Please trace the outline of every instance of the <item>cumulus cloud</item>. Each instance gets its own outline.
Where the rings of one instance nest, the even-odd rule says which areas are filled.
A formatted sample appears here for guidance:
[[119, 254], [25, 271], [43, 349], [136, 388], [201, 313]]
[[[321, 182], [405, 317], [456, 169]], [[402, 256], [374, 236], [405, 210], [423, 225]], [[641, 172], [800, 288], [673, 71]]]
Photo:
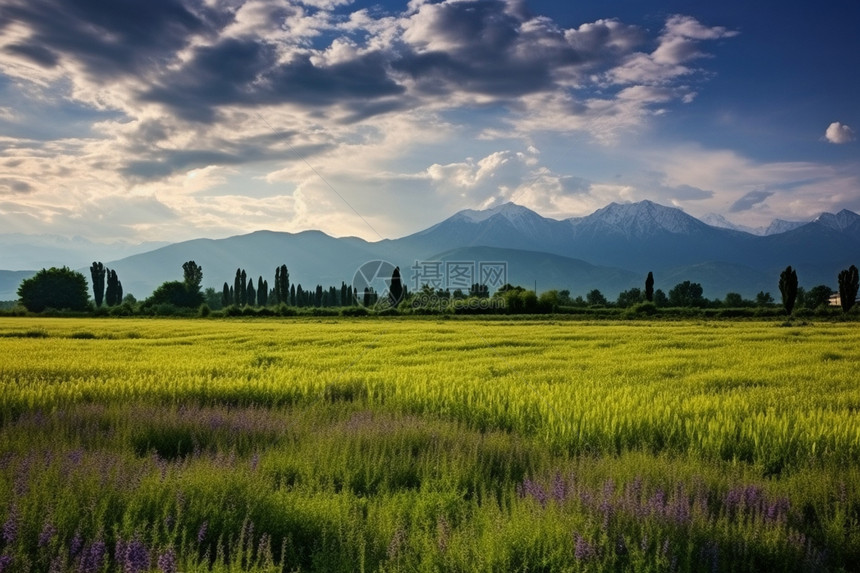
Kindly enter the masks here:
[[[128, 4], [95, 5], [89, 0], [9, 0], [3, 4], [0, 28], [0, 83], [9, 78], [7, 92], [16, 105], [0, 109], [0, 121], [16, 122], [15, 136], [0, 142], [0, 193], [34, 213], [48, 204], [63, 207], [51, 217], [64, 218], [105, 196], [118, 203], [164, 205], [176, 218], [207, 229], [226, 229], [229, 210], [236, 207], [236, 226], [258, 224], [255, 213], [292, 211], [291, 223], [312, 225], [314, 209], [330, 191], [319, 182], [318, 172], [342, 189], [357, 189], [348, 199], [366, 214], [396, 196], [414, 199], [422, 193], [441, 210], [495, 199], [518, 200], [559, 213], [584, 205], [596, 188], [590, 181], [543, 166], [528, 147], [535, 132], [575, 132], [608, 146], [672, 106], [693, 99], [686, 80], [698, 71], [688, 63], [706, 55], [702, 43], [735, 34], [685, 16], [671, 16], [657, 35], [615, 19], [603, 19], [569, 28], [530, 12], [523, 0], [412, 0], [402, 13], [383, 13], [381, 7], [351, 10], [352, 0], [152, 0], [128, 9]], [[144, 209], [135, 227], [152, 234], [178, 228], [181, 224], [159, 221], [159, 209]], [[484, 142], [475, 153], [443, 154], [444, 160], [419, 156], [417, 149], [453, 147], [466, 140]], [[320, 221], [335, 221], [338, 206], [332, 206]], [[698, 189], [691, 185], [677, 194], [695, 197]], [[78, 131], [71, 136], [54, 125], [71, 125]], [[411, 171], [396, 166], [401, 158], [410, 161]], [[408, 180], [415, 190], [399, 191], [398, 185]], [[244, 196], [256, 210], [237, 207]], [[18, 101], [35, 102], [32, 108], [17, 105]]]
[[835, 144], [843, 144], [855, 141], [856, 137], [855, 131], [850, 127], [839, 122], [833, 122], [828, 127], [825, 133], [825, 139], [829, 142]]

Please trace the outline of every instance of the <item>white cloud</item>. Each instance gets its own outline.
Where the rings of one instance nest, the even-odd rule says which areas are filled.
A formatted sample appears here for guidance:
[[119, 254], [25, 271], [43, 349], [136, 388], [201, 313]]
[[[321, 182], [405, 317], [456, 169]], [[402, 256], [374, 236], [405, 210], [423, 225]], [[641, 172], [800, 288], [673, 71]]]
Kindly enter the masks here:
[[843, 144], [855, 141], [856, 137], [855, 131], [850, 127], [839, 122], [833, 122], [828, 127], [825, 133], [825, 139], [829, 142], [835, 144]]
[[[522, 1], [412, 0], [404, 13], [380, 15], [380, 7], [344, 13], [351, 0], [241, 0], [229, 3], [170, 0], [141, 9], [142, 24], [104, 14], [97, 27], [87, 4], [45, 0], [57, 8], [36, 13], [26, 0], [9, 0], [19, 16], [0, 30], [0, 74], [15, 79], [10, 88], [59, 109], [70, 102], [80, 107], [83, 136], [0, 140], [0, 195], [32, 216], [33, 228], [78, 229], [112, 239], [134, 232], [139, 239], [180, 239], [266, 227], [289, 231], [314, 226], [336, 235], [355, 234], [377, 239], [352, 212], [351, 205], [386, 237], [417, 230], [461, 208], [514, 199], [554, 217], [585, 213], [613, 200], [646, 196], [647, 190], [610, 181], [589, 182], [536, 150], [535, 135], [549, 132], [614, 146], [627, 134], [645, 128], [654, 116], [695, 95], [677, 79], [697, 73], [688, 62], [702, 56], [701, 43], [735, 34], [679, 15], [669, 18], [658, 36], [615, 19], [602, 19], [565, 30], [548, 18], [529, 16]], [[0, 120], [29, 121], [16, 106], [0, 107]], [[124, 205], [139, 211], [133, 220], [109, 221]], [[90, 28], [102, 33], [82, 34], [66, 47], [51, 43]], [[166, 32], [157, 38], [139, 32], [147, 23]], [[161, 6], [174, 6], [182, 18], [176, 19]], [[681, 184], [708, 189], [693, 178]], [[102, 201], [112, 210], [96, 209]]]

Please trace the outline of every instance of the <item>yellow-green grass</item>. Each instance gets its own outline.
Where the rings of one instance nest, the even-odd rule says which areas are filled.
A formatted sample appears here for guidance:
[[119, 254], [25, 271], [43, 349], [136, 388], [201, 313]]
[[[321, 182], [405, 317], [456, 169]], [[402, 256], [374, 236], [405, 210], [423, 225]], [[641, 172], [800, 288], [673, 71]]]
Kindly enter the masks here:
[[[6, 556], [21, 570], [84, 570], [83, 550], [72, 552], [76, 534], [92, 552], [100, 540], [108, 544], [100, 570], [133, 570], [122, 562], [134, 542], [147, 548], [150, 569], [168, 571], [171, 554], [183, 570], [590, 570], [679, 570], [846, 569], [860, 554], [860, 383], [860, 335], [855, 325], [831, 323], [787, 327], [775, 322], [584, 322], [372, 319], [146, 320], [0, 318], [0, 499], [0, 519], [18, 528], [11, 541], [0, 538], [0, 571]], [[44, 532], [56, 533], [43, 545]]]

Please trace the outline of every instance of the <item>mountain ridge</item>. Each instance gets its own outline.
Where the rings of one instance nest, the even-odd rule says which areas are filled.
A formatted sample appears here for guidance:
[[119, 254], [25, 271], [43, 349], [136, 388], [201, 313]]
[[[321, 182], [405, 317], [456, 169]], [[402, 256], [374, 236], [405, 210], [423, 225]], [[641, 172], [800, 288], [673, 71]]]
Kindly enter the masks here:
[[[262, 276], [272, 284], [274, 268], [287, 263], [293, 283], [329, 286], [351, 281], [356, 269], [367, 260], [387, 260], [403, 268], [410, 268], [416, 261], [449, 260], [452, 253], [475, 258], [493, 248], [493, 257], [508, 256], [519, 267], [511, 272], [528, 287], [536, 281], [543, 288], [566, 288], [576, 295], [574, 286], [581, 283], [576, 272], [587, 274], [580, 263], [623, 272], [626, 280], [593, 283], [621, 289], [638, 284], [632, 277], [643, 276], [649, 271], [669, 277], [689, 275], [687, 279], [702, 283], [708, 298], [721, 298], [728, 291], [750, 296], [763, 289], [778, 294], [778, 272], [790, 263], [798, 270], [801, 286], [835, 285], [838, 271], [858, 262], [852, 258], [860, 251], [860, 215], [844, 209], [836, 214], [821, 213], [816, 219], [780, 233], [761, 235], [710, 225], [676, 207], [668, 207], [648, 200], [635, 203], [611, 203], [587, 216], [559, 220], [545, 217], [516, 203], [506, 203], [483, 210], [464, 209], [423, 230], [403, 237], [372, 242], [356, 237], [334, 237], [316, 229], [293, 233], [263, 230], [221, 239], [191, 239], [104, 263], [118, 272], [126, 291], [144, 298], [161, 282], [181, 278], [181, 264], [193, 259], [204, 268], [204, 286], [220, 289], [223, 283], [233, 284], [236, 268], [246, 269], [248, 278]], [[572, 284], [560, 284], [557, 277], [568, 277]], [[11, 295], [0, 289], [0, 301]], [[603, 293], [612, 298], [614, 291]], [[80, 268], [88, 278], [88, 269]], [[770, 276], [773, 284], [766, 288]], [[664, 291], [675, 285], [664, 285]]]

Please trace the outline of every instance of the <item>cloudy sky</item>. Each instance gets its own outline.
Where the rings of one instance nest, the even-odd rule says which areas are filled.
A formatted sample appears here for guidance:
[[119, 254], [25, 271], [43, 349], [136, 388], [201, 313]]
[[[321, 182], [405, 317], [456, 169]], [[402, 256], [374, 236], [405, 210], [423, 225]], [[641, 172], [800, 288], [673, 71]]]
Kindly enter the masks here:
[[795, 2], [620, 0], [573, 2], [550, 0], [412, 0], [408, 2], [335, 0], [0, 0], [0, 233], [54, 234], [103, 241], [175, 241], [201, 237], [217, 238], [262, 229], [293, 231], [315, 228], [336, 236], [397, 237], [426, 228], [459, 210], [515, 201], [554, 219], [585, 215], [609, 203], [648, 199], [701, 216], [715, 212], [740, 225], [765, 225], [775, 218], [798, 220], [846, 208], [860, 212], [860, 33], [857, 1]]

